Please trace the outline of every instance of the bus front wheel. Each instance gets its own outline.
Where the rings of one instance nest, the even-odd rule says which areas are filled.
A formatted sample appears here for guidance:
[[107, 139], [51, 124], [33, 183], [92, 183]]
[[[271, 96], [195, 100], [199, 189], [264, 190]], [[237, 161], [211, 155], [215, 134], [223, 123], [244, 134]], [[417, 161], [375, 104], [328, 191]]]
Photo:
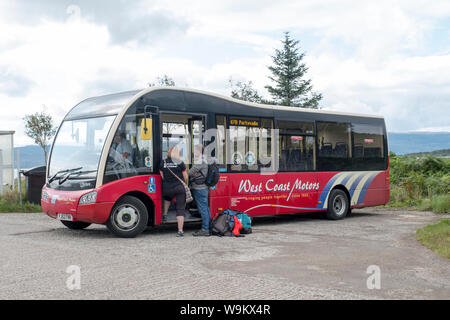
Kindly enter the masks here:
[[349, 210], [349, 201], [346, 193], [339, 189], [335, 189], [330, 192], [328, 203], [328, 207], [326, 212], [326, 216], [328, 219], [335, 220], [343, 219], [347, 214]]
[[148, 221], [148, 214], [147, 209], [143, 202], [137, 198], [132, 196], [125, 196], [117, 201], [112, 210], [109, 218], [106, 224], [107, 227], [110, 232], [117, 236], [125, 238], [130, 238], [135, 237], [146, 229]]
[[68, 228], [74, 230], [79, 230], [84, 229], [91, 225], [91, 223], [84, 222], [80, 221], [67, 221], [61, 220], [62, 224], [66, 226]]

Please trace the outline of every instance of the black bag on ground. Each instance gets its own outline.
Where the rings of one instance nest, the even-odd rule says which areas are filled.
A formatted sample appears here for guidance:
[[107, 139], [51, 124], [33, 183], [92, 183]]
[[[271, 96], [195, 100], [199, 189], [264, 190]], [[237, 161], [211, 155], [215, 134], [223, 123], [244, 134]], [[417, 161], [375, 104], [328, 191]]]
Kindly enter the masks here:
[[232, 226], [234, 223], [234, 218], [230, 215], [222, 212], [218, 212], [211, 221], [210, 226], [210, 230], [212, 235], [223, 236], [232, 236]]

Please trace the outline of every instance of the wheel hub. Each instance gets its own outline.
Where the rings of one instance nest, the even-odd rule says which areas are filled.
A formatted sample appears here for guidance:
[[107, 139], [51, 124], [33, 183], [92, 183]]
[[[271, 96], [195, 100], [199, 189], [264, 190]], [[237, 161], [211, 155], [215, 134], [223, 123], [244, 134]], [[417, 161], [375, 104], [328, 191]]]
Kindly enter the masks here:
[[333, 208], [336, 214], [338, 215], [342, 215], [345, 213], [346, 207], [345, 202], [342, 195], [337, 195], [334, 199], [333, 204]]
[[115, 222], [116, 221], [118, 227], [122, 229], [130, 229], [136, 226], [139, 219], [137, 211], [134, 207], [128, 206], [122, 206], [121, 208], [120, 206], [116, 212]]

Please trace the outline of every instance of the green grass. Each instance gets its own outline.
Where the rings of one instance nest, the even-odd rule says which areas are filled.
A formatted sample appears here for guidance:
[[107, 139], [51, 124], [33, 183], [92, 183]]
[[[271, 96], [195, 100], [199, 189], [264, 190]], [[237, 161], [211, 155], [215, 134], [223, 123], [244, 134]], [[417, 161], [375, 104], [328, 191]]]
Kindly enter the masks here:
[[446, 195], [442, 195], [434, 196], [431, 201], [432, 209], [434, 212], [443, 213], [450, 213], [450, 195], [448, 194]]
[[0, 213], [19, 212], [27, 213], [38, 212], [42, 212], [42, 209], [40, 205], [33, 204], [26, 201], [24, 195], [23, 198], [22, 205], [20, 204], [19, 197], [19, 193], [16, 191], [6, 191], [0, 198]]
[[443, 219], [438, 223], [433, 225], [429, 225], [425, 227], [420, 229], [416, 231], [416, 236], [419, 242], [433, 251], [444, 257], [450, 259], [450, 219]]

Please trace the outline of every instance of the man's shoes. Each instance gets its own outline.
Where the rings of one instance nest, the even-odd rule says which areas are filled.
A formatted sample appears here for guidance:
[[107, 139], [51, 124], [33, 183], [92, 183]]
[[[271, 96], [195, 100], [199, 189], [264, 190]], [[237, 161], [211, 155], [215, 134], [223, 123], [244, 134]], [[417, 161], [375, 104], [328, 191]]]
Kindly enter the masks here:
[[200, 230], [199, 230], [193, 233], [193, 236], [210, 236], [210, 235], [209, 231], [207, 231], [203, 229], [202, 229]]
[[179, 237], [184, 237], [184, 232], [182, 231], [178, 231], [176, 236]]

